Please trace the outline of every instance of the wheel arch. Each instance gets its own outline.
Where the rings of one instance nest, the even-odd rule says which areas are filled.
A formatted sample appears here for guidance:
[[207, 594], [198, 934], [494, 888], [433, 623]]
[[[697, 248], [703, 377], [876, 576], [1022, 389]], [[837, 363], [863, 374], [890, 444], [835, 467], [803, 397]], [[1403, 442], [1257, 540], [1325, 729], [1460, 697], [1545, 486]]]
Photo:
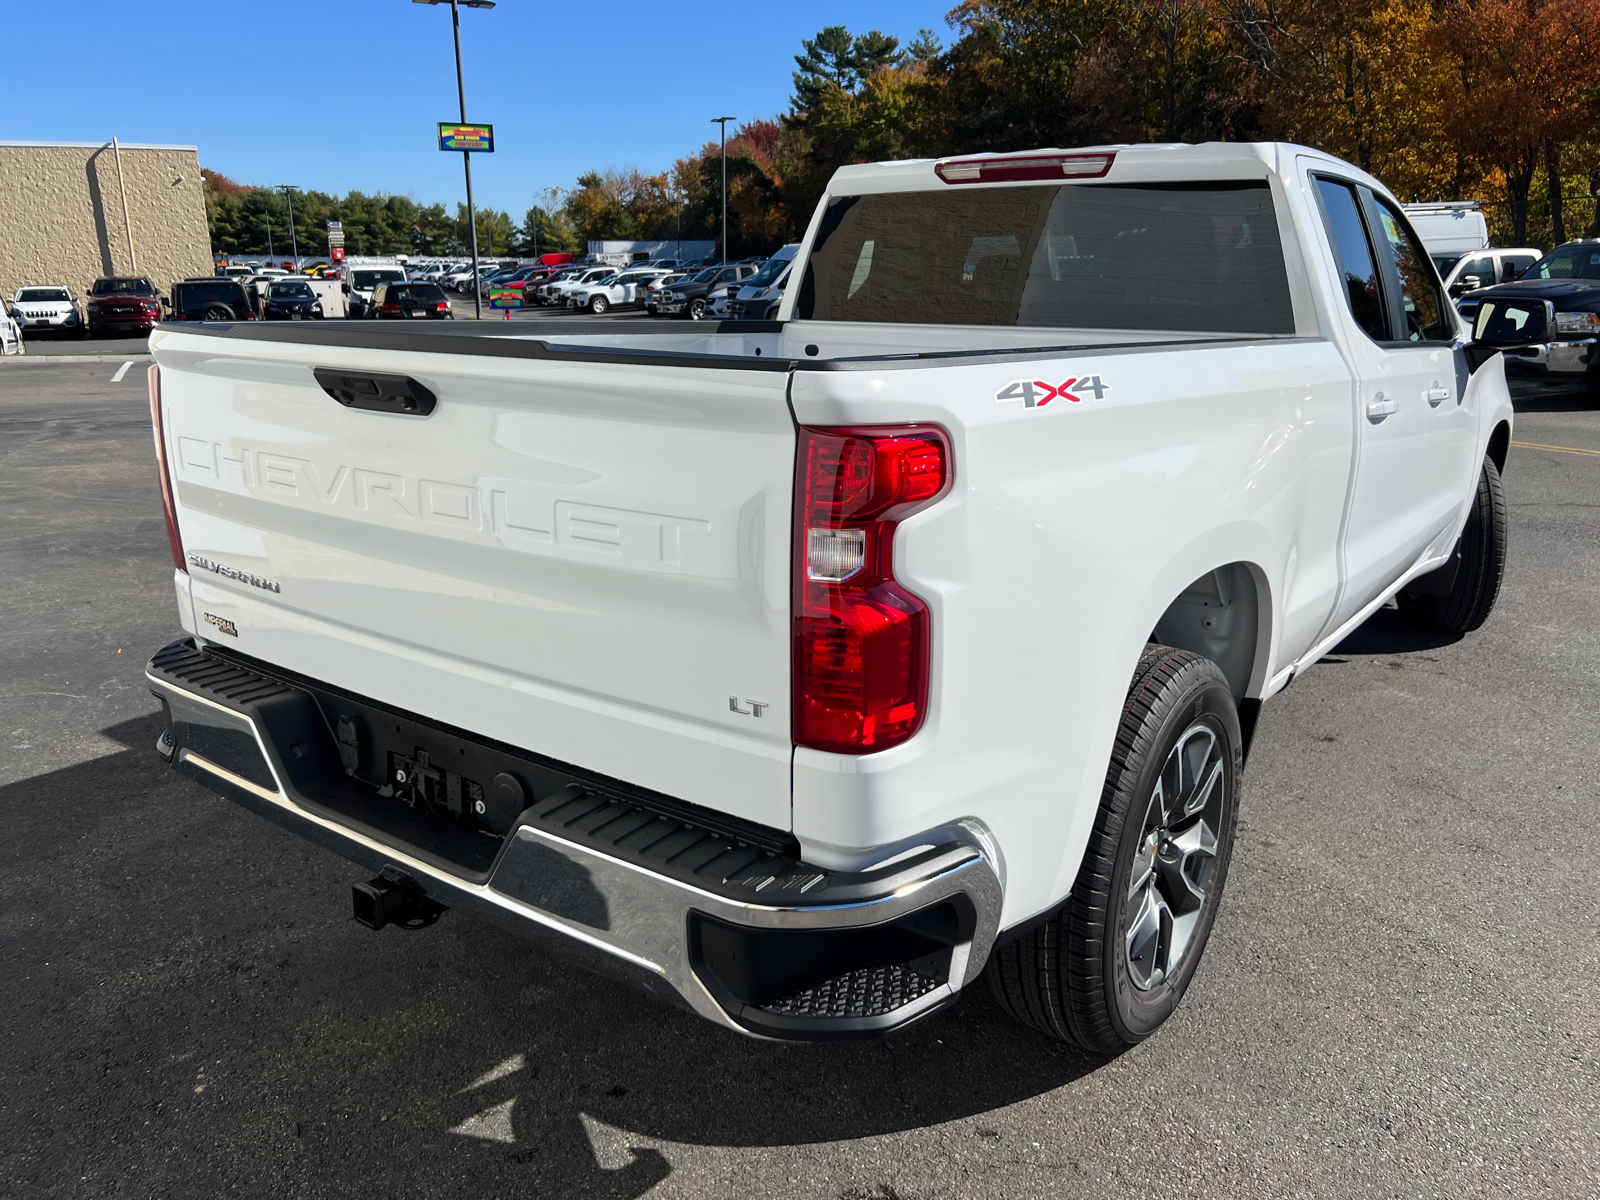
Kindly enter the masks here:
[[1224, 673], [1237, 704], [1261, 693], [1266, 684], [1272, 622], [1271, 589], [1264, 571], [1254, 562], [1236, 560], [1211, 567], [1189, 581], [1166, 605], [1151, 630], [1150, 640], [1199, 654], [1215, 662]]
[[1511, 427], [1508, 421], [1502, 420], [1496, 424], [1489, 437], [1486, 448], [1486, 454], [1495, 464], [1497, 471], [1503, 474], [1505, 469], [1511, 437]]

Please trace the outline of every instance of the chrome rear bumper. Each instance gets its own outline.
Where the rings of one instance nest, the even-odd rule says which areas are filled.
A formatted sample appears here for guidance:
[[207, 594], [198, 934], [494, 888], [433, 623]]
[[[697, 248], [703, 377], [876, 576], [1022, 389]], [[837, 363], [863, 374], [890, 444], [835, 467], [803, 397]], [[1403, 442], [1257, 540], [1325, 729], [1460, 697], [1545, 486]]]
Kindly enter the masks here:
[[[309, 799], [295, 784], [307, 768], [287, 766], [279, 740], [301, 757], [317, 736], [331, 736], [311, 694], [270, 675], [240, 685], [238, 664], [209, 660], [189, 643], [175, 643], [153, 659], [146, 677], [170, 718], [159, 749], [175, 769], [239, 804], [397, 883], [738, 1031], [761, 1037], [804, 1040], [873, 1036], [902, 1026], [952, 1001], [981, 972], [996, 934], [1003, 893], [980, 824], [965, 821], [927, 833], [923, 847], [882, 869], [847, 875], [766, 854], [756, 868], [691, 882], [602, 850], [604, 827], [582, 830], [540, 817], [538, 799], [518, 819], [481, 880]], [[301, 708], [289, 737], [282, 734], [284, 696]], [[158, 664], [181, 648], [190, 678]], [[265, 717], [251, 706], [268, 690], [277, 709]], [[226, 690], [207, 685], [221, 670], [234, 682]]]

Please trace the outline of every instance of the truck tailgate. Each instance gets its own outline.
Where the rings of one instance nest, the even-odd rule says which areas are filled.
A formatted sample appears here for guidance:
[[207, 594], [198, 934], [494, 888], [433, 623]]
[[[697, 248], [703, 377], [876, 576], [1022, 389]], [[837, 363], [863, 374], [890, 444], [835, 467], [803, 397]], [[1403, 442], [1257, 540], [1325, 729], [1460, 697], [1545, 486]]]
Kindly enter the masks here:
[[[323, 333], [310, 342], [159, 330], [151, 341], [160, 376], [164, 434], [198, 634], [243, 653], [447, 724], [770, 826], [790, 827], [789, 560], [794, 434], [782, 362], [550, 351], [532, 342], [483, 336], [408, 337], [394, 350], [394, 335]], [[348, 408], [317, 383], [317, 367], [346, 378], [404, 375], [438, 398], [430, 414]]]

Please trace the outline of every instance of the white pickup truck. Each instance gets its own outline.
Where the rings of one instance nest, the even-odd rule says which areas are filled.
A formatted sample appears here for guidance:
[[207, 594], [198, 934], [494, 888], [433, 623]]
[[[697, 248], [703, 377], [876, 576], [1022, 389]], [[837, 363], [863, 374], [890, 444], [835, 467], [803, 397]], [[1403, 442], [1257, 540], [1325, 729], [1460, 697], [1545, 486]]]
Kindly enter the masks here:
[[1459, 634], [1481, 625], [1497, 598], [1508, 533], [1499, 479], [1514, 419], [1499, 355], [1468, 344], [1427, 256], [1382, 185], [1343, 162], [1294, 145], [1208, 145], [1052, 151], [846, 167], [835, 174], [806, 235], [777, 321], [683, 328], [652, 323], [394, 331], [311, 323], [160, 326], [152, 337], [151, 395], [181, 622], [190, 635], [155, 654], [147, 676], [169, 719], [157, 748], [179, 772], [368, 868], [353, 903], [365, 924], [422, 926], [450, 907], [563, 951], [737, 1031], [784, 1040], [882, 1034], [951, 1002], [986, 970], [1004, 1008], [1047, 1033], [1110, 1052], [1147, 1037], [1181, 1000], [1212, 928], [1234, 841], [1244, 762], [1260, 706], [1393, 597], [1419, 626]]

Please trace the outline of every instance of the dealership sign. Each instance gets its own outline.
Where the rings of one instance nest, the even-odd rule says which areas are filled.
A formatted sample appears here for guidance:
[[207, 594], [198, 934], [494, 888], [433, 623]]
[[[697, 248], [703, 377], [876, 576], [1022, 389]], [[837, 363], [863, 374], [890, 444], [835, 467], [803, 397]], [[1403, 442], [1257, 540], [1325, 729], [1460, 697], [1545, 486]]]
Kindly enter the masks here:
[[442, 151], [493, 152], [493, 126], [488, 124], [438, 123], [439, 146]]

